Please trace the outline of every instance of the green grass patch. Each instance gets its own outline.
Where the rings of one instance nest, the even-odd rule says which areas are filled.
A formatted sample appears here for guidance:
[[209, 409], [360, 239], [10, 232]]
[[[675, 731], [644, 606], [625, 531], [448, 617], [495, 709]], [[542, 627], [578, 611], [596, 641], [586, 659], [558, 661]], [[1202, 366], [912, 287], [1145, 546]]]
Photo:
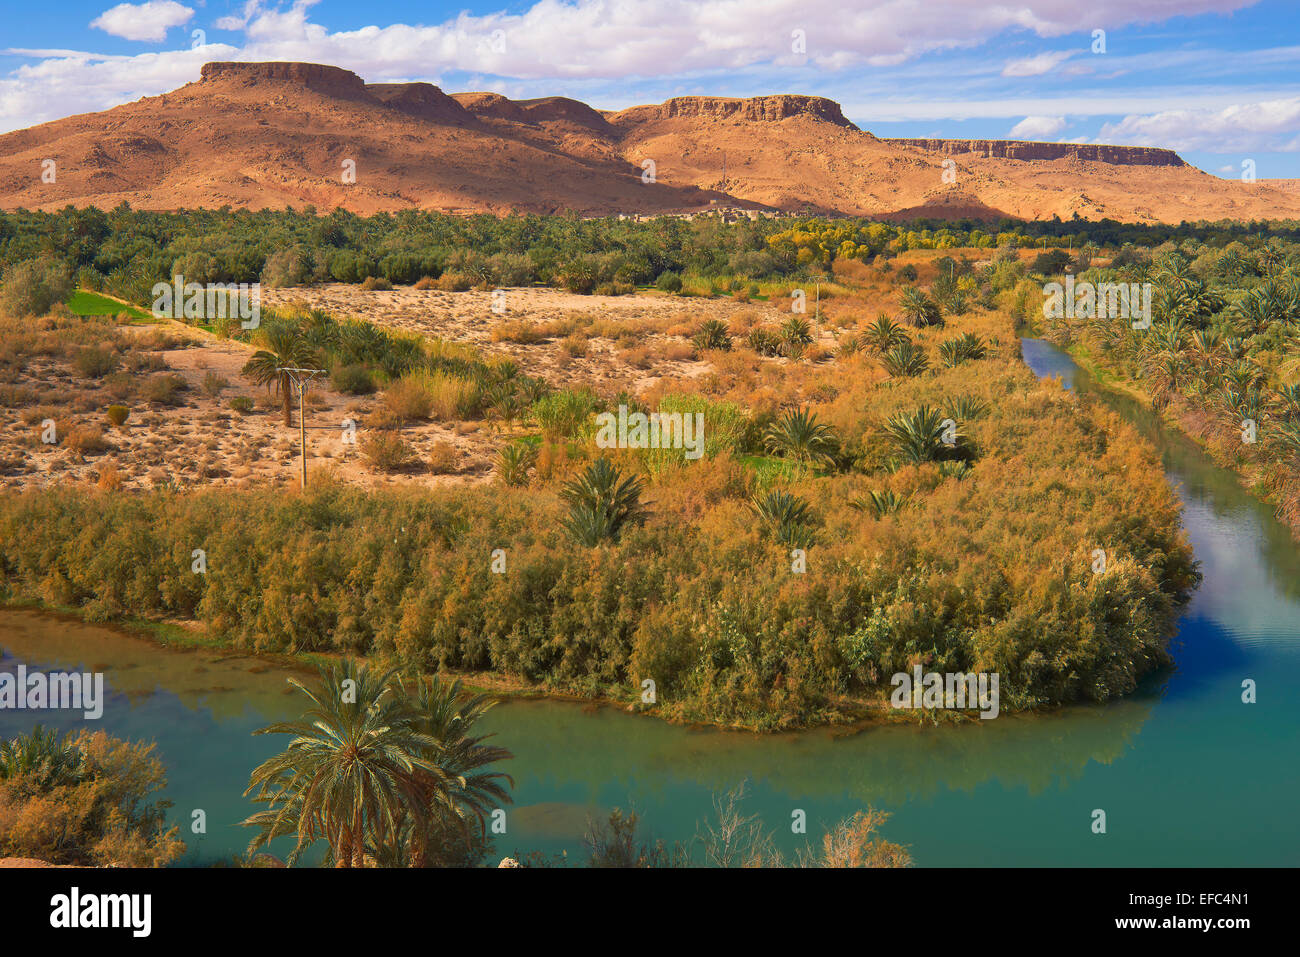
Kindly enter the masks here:
[[125, 311], [134, 321], [149, 322], [155, 321], [151, 315], [138, 307], [125, 305], [117, 301], [87, 290], [79, 289], [73, 292], [67, 301], [68, 308], [75, 314], [84, 316], [95, 315], [117, 315]]

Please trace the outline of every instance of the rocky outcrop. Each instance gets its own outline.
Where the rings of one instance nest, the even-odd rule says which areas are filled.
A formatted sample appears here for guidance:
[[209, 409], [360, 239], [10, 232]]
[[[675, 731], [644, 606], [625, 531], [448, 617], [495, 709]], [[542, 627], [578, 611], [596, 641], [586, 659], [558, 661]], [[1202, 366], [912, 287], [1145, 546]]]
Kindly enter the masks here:
[[365, 84], [365, 90], [383, 103], [408, 115], [439, 122], [459, 122], [471, 119], [470, 115], [460, 103], [433, 84], [422, 82], [396, 84]]
[[353, 72], [337, 67], [327, 65], [295, 62], [268, 61], [264, 62], [209, 62], [201, 68], [201, 82], [207, 83], [224, 81], [246, 86], [269, 82], [290, 82], [324, 94], [349, 98], [369, 98], [364, 81]]
[[563, 122], [572, 123], [597, 132], [605, 132], [609, 125], [604, 115], [587, 104], [565, 97], [553, 96], [530, 100], [516, 101], [525, 111], [526, 116], [534, 122]]
[[610, 117], [612, 123], [640, 123], [658, 119], [695, 118], [772, 122], [805, 115], [849, 129], [858, 128], [843, 116], [840, 105], [834, 101], [822, 97], [792, 94], [781, 94], [746, 98], [733, 98], [690, 96], [672, 98], [661, 104], [634, 107], [620, 112]]
[[475, 115], [506, 120], [522, 121], [526, 120], [526, 112], [519, 104], [499, 94], [483, 92], [456, 93], [452, 97], [464, 108]]
[[1161, 148], [1003, 140], [964, 140], [889, 138], [881, 141], [947, 155], [978, 154], [986, 157], [1030, 161], [1048, 161], [1065, 158], [1102, 162], [1114, 165], [1183, 167], [1187, 164], [1173, 151]]

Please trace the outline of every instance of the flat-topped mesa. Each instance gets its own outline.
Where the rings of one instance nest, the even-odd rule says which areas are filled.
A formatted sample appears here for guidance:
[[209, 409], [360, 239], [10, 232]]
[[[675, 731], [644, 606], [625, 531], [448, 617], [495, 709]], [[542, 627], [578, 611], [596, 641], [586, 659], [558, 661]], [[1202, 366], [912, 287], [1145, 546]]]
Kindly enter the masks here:
[[702, 117], [713, 119], [737, 119], [755, 121], [778, 121], [801, 115], [808, 115], [848, 129], [858, 128], [843, 116], [840, 105], [832, 100], [816, 96], [792, 94], [778, 94], [745, 98], [732, 98], [701, 96], [674, 97], [661, 104], [633, 107], [612, 116], [611, 121], [642, 122], [657, 119]]
[[244, 86], [250, 86], [269, 81], [277, 81], [295, 83], [317, 92], [337, 96], [370, 99], [365, 83], [357, 74], [341, 68], [327, 65], [297, 62], [274, 61], [252, 62], [226, 62], [208, 62], [201, 69], [201, 82], [232, 81]]
[[1183, 167], [1187, 165], [1176, 152], [1162, 148], [1004, 140], [962, 140], [903, 138], [889, 138], [881, 141], [951, 155], [976, 153], [990, 158], [1002, 158], [1027, 161], [1040, 160], [1048, 161], [1065, 158], [1103, 162], [1114, 165]]

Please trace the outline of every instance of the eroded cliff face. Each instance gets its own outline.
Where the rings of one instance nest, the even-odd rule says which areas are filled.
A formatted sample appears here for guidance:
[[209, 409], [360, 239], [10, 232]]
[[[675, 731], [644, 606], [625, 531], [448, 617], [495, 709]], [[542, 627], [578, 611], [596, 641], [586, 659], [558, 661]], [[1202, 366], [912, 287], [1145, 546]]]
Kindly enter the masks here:
[[719, 120], [730, 119], [764, 122], [774, 122], [802, 115], [810, 116], [848, 129], [858, 129], [844, 117], [839, 104], [826, 98], [793, 94], [783, 94], [745, 98], [733, 98], [690, 96], [672, 98], [661, 104], [633, 107], [610, 116], [611, 122], [618, 124], [633, 124], [661, 119], [702, 118]]
[[[678, 213], [735, 206], [891, 218], [1104, 218], [1138, 222], [1300, 218], [1300, 192], [1293, 182], [1243, 184], [1210, 176], [1164, 149], [999, 140], [879, 139], [851, 124], [834, 101], [798, 93], [741, 98], [690, 95], [610, 113], [561, 96], [514, 101], [493, 93], [447, 94], [431, 83], [364, 83], [354, 72], [329, 65], [289, 62], [213, 62], [202, 68], [202, 80], [161, 95], [0, 135], [0, 208], [59, 209], [68, 204], [113, 208], [124, 200], [140, 208], [342, 206], [361, 214], [410, 208], [467, 212], [575, 212], [581, 215]], [[943, 162], [953, 156], [963, 172], [961, 195], [942, 176]], [[342, 159], [354, 157], [363, 173], [353, 184], [340, 182]], [[33, 175], [48, 157], [58, 160], [57, 184]], [[657, 163], [657, 180], [650, 189], [638, 173], [647, 157]]]
[[986, 157], [1030, 161], [1048, 161], [1065, 158], [1102, 162], [1114, 165], [1181, 167], [1187, 165], [1174, 151], [1160, 148], [1002, 140], [964, 140], [889, 138], [881, 141], [947, 155], [978, 154]]

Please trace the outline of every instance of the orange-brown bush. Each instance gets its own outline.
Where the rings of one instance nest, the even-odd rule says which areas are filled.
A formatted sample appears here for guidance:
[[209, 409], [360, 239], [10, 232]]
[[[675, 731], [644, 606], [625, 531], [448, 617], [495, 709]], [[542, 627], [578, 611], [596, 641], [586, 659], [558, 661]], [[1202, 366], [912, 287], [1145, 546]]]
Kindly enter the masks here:
[[[47, 743], [54, 767], [48, 761], [36, 770], [24, 771], [0, 759], [0, 857], [29, 857], [60, 865], [107, 867], [160, 867], [168, 865], [185, 851], [177, 826], [166, 830], [166, 810], [171, 804], [156, 798], [166, 785], [162, 764], [154, 754], [154, 746], [129, 743], [100, 732], [83, 731]], [[8, 744], [22, 746], [22, 738]]]

